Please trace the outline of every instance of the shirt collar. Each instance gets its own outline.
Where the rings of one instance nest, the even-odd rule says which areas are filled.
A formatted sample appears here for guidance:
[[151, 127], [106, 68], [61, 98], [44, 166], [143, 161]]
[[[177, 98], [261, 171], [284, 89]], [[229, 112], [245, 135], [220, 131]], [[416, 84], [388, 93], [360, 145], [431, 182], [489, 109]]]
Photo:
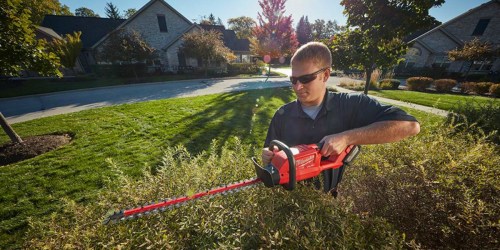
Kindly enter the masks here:
[[[322, 107], [317, 116], [318, 117], [324, 114], [326, 109], [328, 111], [329, 111], [333, 108], [328, 104], [331, 102], [330, 93], [327, 89], [325, 92], [325, 94], [321, 105]], [[293, 113], [295, 117], [304, 118], [310, 118], [303, 110], [301, 104], [299, 100], [297, 99], [295, 102], [294, 108], [294, 112]]]

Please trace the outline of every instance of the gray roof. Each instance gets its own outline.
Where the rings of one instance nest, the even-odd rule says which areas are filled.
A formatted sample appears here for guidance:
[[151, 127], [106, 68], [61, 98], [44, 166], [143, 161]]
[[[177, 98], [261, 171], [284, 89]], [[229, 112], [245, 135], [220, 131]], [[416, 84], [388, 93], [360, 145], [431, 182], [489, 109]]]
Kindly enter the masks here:
[[90, 48], [97, 42], [107, 34], [112, 31], [127, 19], [116, 19], [93, 17], [68, 16], [52, 15], [46, 15], [43, 20], [41, 26], [50, 28], [61, 36], [78, 31], [82, 31], [81, 39], [83, 43], [83, 48]]
[[249, 52], [250, 50], [250, 41], [247, 39], [238, 39], [236, 35], [234, 30], [229, 30], [225, 29], [225, 27], [221, 25], [208, 25], [200, 24], [199, 26], [204, 29], [207, 30], [216, 30], [220, 32], [222, 34], [224, 43], [227, 47], [233, 51], [242, 51]]

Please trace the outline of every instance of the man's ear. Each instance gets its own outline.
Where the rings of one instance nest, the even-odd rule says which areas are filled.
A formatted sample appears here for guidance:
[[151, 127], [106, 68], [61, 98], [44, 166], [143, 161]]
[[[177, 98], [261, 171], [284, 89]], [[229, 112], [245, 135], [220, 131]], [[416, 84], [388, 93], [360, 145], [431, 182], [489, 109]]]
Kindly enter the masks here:
[[330, 74], [330, 70], [328, 69], [323, 72], [324, 74], [324, 79], [323, 79], [325, 83], [329, 78]]

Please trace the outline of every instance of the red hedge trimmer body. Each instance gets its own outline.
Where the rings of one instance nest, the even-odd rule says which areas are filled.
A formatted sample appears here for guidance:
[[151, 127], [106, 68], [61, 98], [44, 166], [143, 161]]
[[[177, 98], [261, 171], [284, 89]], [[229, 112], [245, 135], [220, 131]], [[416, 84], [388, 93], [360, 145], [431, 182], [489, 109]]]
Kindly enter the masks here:
[[317, 176], [323, 171], [329, 169], [337, 169], [350, 162], [356, 157], [359, 152], [359, 146], [352, 145], [347, 147], [342, 153], [328, 158], [322, 157], [320, 152], [322, 144], [299, 145], [290, 148], [280, 141], [275, 140], [270, 143], [270, 150], [273, 146], [277, 146], [281, 151], [275, 153], [271, 163], [266, 166], [260, 166], [257, 162], [255, 158], [251, 158], [255, 167], [257, 178], [241, 181], [216, 188], [189, 196], [168, 199], [134, 208], [119, 211], [114, 213], [104, 220], [105, 225], [111, 221], [118, 221], [140, 217], [147, 214], [163, 211], [174, 206], [179, 206], [189, 201], [198, 199], [206, 196], [210, 197], [215, 195], [231, 193], [250, 187], [261, 182], [267, 187], [273, 187], [281, 184], [286, 190], [294, 190], [296, 182], [312, 178]]

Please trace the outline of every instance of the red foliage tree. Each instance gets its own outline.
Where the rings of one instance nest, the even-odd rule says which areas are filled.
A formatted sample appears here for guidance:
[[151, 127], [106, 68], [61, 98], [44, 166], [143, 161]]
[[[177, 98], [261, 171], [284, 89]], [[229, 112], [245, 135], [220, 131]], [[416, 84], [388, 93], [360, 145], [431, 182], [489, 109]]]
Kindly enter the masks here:
[[292, 26], [292, 16], [285, 16], [285, 6], [286, 0], [259, 0], [259, 4], [262, 8], [262, 12], [258, 14], [258, 19], [259, 25], [256, 26], [253, 31], [255, 38], [252, 42], [252, 48], [255, 53], [261, 56], [268, 55], [272, 58], [276, 58], [293, 54], [297, 48], [298, 44], [297, 38]]

